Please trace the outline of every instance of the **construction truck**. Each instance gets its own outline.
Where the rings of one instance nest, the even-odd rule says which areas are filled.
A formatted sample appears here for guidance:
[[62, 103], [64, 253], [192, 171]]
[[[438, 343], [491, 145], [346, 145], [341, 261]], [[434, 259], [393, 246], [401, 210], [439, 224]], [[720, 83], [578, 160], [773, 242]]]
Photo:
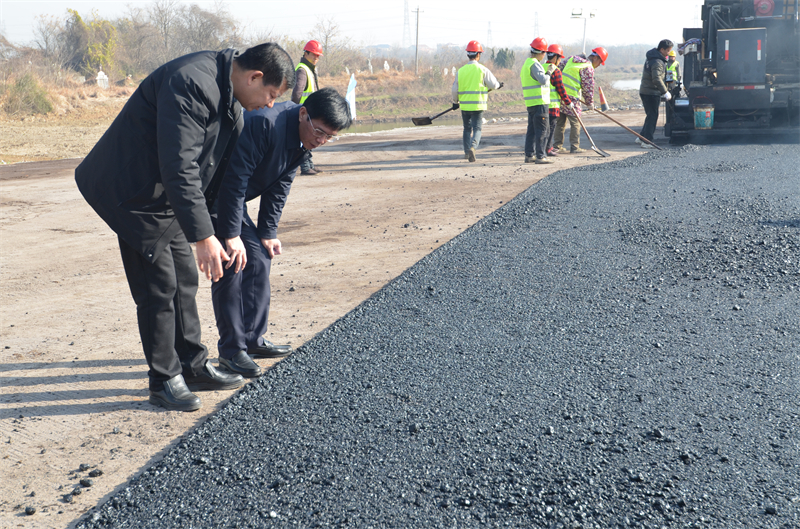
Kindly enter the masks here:
[[774, 141], [800, 141], [800, 43], [799, 0], [706, 0], [702, 8], [703, 28], [687, 28], [683, 30], [684, 43], [679, 50], [684, 56], [683, 87], [677, 86], [673, 88], [665, 131], [671, 143], [708, 143], [736, 140], [743, 142]]

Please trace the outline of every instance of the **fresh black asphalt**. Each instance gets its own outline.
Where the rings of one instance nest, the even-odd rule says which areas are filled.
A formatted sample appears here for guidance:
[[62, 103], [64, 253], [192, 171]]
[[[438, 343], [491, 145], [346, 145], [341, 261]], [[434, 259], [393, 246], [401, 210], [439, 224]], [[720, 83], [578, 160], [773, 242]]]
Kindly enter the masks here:
[[78, 523], [81, 528], [375, 527], [629, 527], [800, 528], [800, 149], [795, 145], [685, 147], [554, 173], [428, 256], [247, 387], [158, 462]]

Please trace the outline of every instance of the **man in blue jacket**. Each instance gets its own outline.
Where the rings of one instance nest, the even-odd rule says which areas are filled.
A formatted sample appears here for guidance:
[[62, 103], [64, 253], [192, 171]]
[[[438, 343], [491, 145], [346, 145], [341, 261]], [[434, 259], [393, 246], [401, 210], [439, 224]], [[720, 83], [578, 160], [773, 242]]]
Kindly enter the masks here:
[[[307, 152], [325, 143], [351, 124], [350, 109], [345, 99], [332, 88], [325, 88], [310, 94], [302, 105], [288, 102], [246, 113], [244, 129], [233, 153], [217, 200], [216, 236], [227, 249], [230, 259], [220, 280], [212, 285], [212, 299], [220, 337], [218, 344], [220, 365], [232, 372], [247, 377], [259, 377], [262, 371], [252, 358], [279, 358], [292, 353], [289, 345], [274, 345], [263, 337], [267, 330], [270, 299], [269, 276], [272, 258], [282, 253], [281, 243], [277, 236], [278, 223], [297, 170]], [[246, 202], [258, 197], [260, 201], [257, 226], [247, 213]]]
[[191, 391], [233, 389], [245, 383], [241, 377], [220, 373], [207, 359], [207, 350], [201, 341], [201, 327], [195, 299], [199, 279], [190, 243], [195, 242], [199, 268], [209, 279], [218, 280], [229, 257], [216, 237], [208, 209], [242, 127], [242, 111], [271, 106], [276, 98], [294, 85], [292, 58], [276, 43], [264, 43], [240, 53], [233, 49], [193, 53], [170, 61], [145, 78], [101, 139], [76, 169], [76, 182], [85, 199], [118, 236], [122, 260], [132, 297], [135, 301], [141, 342], [149, 368], [150, 403], [172, 410], [191, 411], [201, 408], [201, 400]]

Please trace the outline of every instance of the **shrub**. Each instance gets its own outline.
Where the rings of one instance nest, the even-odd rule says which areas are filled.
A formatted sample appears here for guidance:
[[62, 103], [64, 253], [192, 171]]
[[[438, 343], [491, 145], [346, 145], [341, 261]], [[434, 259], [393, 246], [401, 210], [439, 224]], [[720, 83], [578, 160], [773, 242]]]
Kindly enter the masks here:
[[46, 114], [52, 111], [53, 107], [44, 88], [39, 83], [37, 79], [31, 74], [27, 73], [16, 81], [8, 90], [6, 99], [3, 108], [6, 113], [10, 115], [19, 115]]

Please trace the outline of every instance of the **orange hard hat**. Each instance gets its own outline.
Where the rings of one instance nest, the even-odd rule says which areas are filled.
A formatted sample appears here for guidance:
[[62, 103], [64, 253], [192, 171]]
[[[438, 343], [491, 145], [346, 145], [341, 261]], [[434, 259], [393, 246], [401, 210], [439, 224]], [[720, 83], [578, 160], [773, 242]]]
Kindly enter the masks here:
[[547, 52], [556, 54], [559, 56], [563, 57], [564, 55], [563, 50], [561, 46], [557, 44], [552, 44], [547, 48]]
[[304, 51], [312, 53], [319, 56], [323, 56], [323, 50], [321, 44], [316, 40], [309, 40], [304, 47]]
[[537, 37], [531, 42], [530, 47], [535, 50], [540, 51], [547, 51], [548, 45], [547, 40], [542, 37]]
[[603, 66], [608, 58], [608, 53], [606, 49], [602, 47], [598, 47], [594, 49], [593, 48], [592, 52], [601, 58], [601, 63]]
[[481, 45], [478, 41], [474, 40], [473, 40], [469, 42], [467, 46], [466, 51], [472, 53], [481, 53], [484, 51]]

